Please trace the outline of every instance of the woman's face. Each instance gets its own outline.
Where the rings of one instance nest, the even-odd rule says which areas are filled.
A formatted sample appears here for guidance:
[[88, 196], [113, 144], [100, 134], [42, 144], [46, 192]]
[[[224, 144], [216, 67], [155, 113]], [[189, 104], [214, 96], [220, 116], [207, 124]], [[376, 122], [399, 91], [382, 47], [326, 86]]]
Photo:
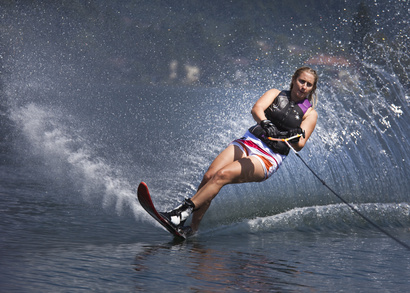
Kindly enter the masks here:
[[291, 91], [291, 98], [296, 102], [304, 100], [310, 93], [312, 91], [315, 80], [315, 76], [310, 73], [306, 71], [303, 71], [293, 82], [293, 87]]

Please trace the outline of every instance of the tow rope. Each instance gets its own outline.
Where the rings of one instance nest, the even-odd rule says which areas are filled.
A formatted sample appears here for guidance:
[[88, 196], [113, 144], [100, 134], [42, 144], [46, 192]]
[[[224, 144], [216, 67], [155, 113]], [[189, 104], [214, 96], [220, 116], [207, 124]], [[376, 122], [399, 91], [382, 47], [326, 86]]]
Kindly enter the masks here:
[[269, 140], [285, 142], [288, 146], [303, 163], [320, 182], [345, 204], [357, 214], [365, 220], [375, 228], [397, 242], [397, 243], [401, 245], [405, 248], [409, 250], [410, 250], [410, 246], [400, 240], [382, 228], [371, 220], [350, 204], [343, 198], [325, 183], [325, 181], [321, 179], [303, 159], [297, 151], [293, 148], [289, 142], [291, 140], [305, 135], [301, 134], [298, 134], [292, 137], [282, 139], [280, 138], [274, 138], [268, 137]]

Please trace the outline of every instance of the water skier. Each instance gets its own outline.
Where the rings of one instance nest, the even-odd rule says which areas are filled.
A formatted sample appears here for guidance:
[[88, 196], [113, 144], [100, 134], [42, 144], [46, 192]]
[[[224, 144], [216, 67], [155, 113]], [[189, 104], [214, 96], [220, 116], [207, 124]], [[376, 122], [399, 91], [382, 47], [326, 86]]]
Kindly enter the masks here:
[[[183, 203], [175, 209], [161, 214], [181, 232], [189, 236], [196, 232], [203, 217], [213, 200], [224, 185], [236, 183], [259, 182], [266, 180], [276, 172], [288, 154], [290, 149], [286, 142], [273, 139], [285, 139], [295, 137], [288, 141], [297, 152], [301, 150], [315, 129], [318, 115], [314, 107], [317, 101], [316, 90], [318, 78], [316, 71], [308, 67], [302, 67], [296, 70], [292, 78], [289, 92], [272, 89], [263, 94], [254, 105], [251, 112], [253, 117], [257, 124], [249, 129], [242, 138], [234, 140], [231, 144], [216, 157], [204, 175], [195, 195], [190, 199], [185, 199]], [[192, 214], [192, 221], [190, 226], [184, 226], [185, 221]]]

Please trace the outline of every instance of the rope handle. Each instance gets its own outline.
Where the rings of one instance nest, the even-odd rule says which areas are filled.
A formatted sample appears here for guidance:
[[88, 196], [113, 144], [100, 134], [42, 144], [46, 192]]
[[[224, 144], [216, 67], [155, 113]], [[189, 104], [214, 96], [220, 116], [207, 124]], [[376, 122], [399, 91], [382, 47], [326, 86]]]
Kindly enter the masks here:
[[298, 138], [303, 136], [304, 138], [304, 133], [302, 134], [298, 134], [288, 138], [278, 138], [268, 137], [268, 140], [275, 141], [287, 142], [293, 139]]

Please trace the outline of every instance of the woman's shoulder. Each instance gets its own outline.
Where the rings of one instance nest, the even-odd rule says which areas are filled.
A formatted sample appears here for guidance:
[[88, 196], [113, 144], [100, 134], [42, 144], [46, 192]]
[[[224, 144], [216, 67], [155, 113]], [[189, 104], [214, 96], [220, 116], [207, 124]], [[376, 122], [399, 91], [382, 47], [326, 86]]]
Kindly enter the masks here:
[[281, 93], [281, 91], [275, 88], [273, 88], [268, 90], [264, 93], [264, 95], [262, 96], [268, 97], [273, 100]]
[[274, 88], [273, 88], [269, 90], [265, 93], [269, 93], [272, 94], [277, 95], [282, 92], [281, 90]]

